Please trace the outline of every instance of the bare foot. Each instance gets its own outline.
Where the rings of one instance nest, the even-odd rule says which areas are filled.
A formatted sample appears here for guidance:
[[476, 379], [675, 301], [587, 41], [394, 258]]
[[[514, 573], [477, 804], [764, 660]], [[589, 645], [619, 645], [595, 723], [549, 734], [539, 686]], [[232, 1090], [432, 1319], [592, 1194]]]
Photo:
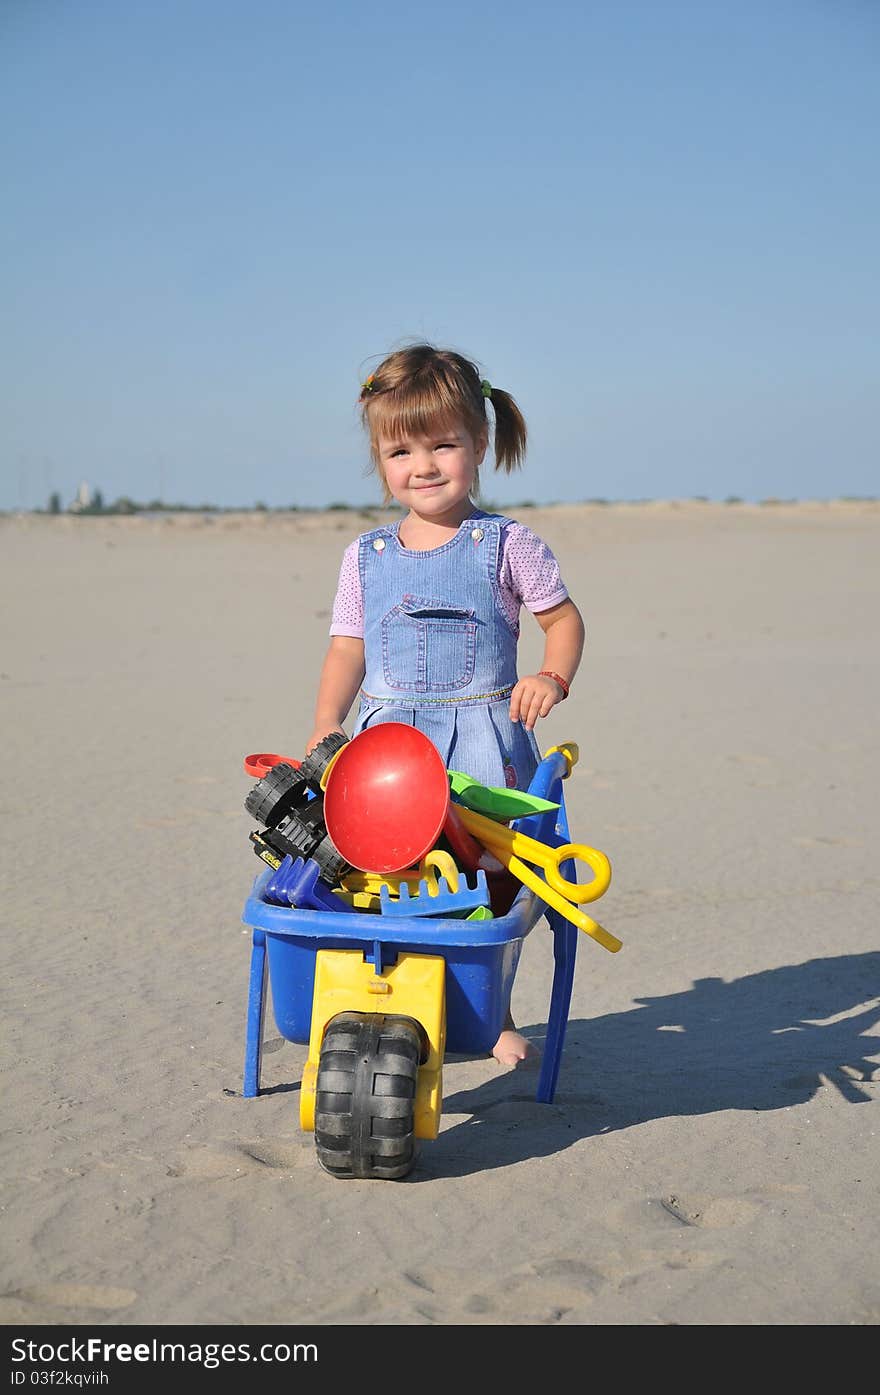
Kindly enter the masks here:
[[493, 1057], [501, 1064], [517, 1068], [523, 1062], [536, 1060], [539, 1054], [536, 1048], [524, 1037], [513, 1029], [505, 1029], [501, 1033], [492, 1051]]

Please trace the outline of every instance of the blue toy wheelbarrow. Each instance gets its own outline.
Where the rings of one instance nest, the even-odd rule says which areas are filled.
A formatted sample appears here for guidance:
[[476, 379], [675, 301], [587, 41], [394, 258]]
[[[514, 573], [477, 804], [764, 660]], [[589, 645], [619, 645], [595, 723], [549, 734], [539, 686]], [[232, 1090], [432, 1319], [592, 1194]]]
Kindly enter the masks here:
[[[337, 1178], [399, 1179], [408, 1173], [416, 1161], [418, 1141], [437, 1138], [442, 1106], [442, 1069], [445, 1052], [489, 1055], [507, 1021], [513, 983], [524, 940], [544, 915], [553, 933], [554, 969], [545, 1045], [536, 1094], [538, 1102], [552, 1103], [558, 1078], [570, 1002], [579, 928], [614, 952], [621, 943], [572, 904], [597, 899], [607, 887], [611, 871], [604, 854], [570, 843], [562, 784], [578, 755], [572, 742], [549, 752], [541, 761], [528, 792], [559, 806], [511, 825], [493, 824], [491, 851], [522, 883], [507, 911], [495, 919], [477, 908], [471, 916], [407, 913], [417, 902], [402, 882], [396, 904], [379, 897], [384, 914], [365, 914], [352, 897], [351, 909], [324, 909], [320, 898], [285, 906], [276, 900], [277, 870], [270, 867], [257, 876], [241, 917], [252, 933], [243, 1095], [259, 1095], [264, 1016], [269, 985], [275, 1025], [283, 1038], [310, 1047], [301, 1082], [300, 1125], [314, 1134], [319, 1163]], [[594, 880], [582, 886], [566, 878], [576, 870], [568, 849], [590, 862]], [[481, 839], [487, 820], [462, 810], [469, 831]], [[477, 878], [469, 890], [477, 903], [482, 885]], [[524, 867], [533, 854], [541, 872]], [[306, 869], [294, 868], [302, 886]]]

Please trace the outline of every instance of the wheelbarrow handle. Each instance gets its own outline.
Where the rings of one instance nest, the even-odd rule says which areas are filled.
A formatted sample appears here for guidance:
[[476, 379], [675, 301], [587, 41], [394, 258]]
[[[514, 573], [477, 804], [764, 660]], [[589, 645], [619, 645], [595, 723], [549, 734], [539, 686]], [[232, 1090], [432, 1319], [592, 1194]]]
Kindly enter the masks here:
[[569, 778], [573, 767], [579, 759], [579, 748], [576, 742], [568, 742], [549, 748], [544, 757], [545, 760], [555, 754], [559, 754], [563, 759], [566, 767], [561, 772], [561, 779]]

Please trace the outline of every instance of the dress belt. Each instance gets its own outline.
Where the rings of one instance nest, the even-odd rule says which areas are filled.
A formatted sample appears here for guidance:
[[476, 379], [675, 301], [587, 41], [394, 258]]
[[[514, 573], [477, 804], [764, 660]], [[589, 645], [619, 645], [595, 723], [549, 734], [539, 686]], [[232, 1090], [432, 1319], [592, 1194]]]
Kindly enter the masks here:
[[489, 703], [507, 698], [512, 693], [514, 685], [510, 684], [491, 692], [483, 694], [471, 694], [465, 697], [432, 697], [421, 694], [409, 694], [390, 696], [373, 695], [361, 688], [361, 697], [367, 701], [390, 705], [410, 706], [431, 705], [468, 705], [480, 703]]

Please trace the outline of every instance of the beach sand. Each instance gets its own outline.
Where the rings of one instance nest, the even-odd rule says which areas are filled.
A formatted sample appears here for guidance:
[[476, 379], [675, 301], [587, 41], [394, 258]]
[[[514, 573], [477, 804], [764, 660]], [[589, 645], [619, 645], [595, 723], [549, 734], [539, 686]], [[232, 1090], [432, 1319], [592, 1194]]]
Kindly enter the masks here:
[[[240, 916], [256, 872], [243, 757], [257, 750], [299, 755], [308, 732], [342, 548], [372, 521], [361, 513], [0, 518], [0, 572], [5, 600], [0, 682], [6, 738], [2, 896], [5, 1003], [4, 1219], [0, 1311], [4, 1324], [704, 1325], [875, 1325], [880, 1317], [880, 950], [877, 929], [880, 506], [870, 502], [728, 505], [688, 502], [513, 509], [552, 545], [588, 627], [587, 653], [570, 695], [538, 729], [541, 749], [573, 739], [581, 752], [565, 790], [572, 837], [606, 851], [615, 874], [595, 916], [624, 942], [616, 956], [580, 936], [566, 1047], [554, 1103], [535, 1103], [536, 1072], [500, 1069], [490, 1058], [446, 1060], [441, 1131], [404, 1182], [339, 1182], [323, 1172], [297, 1118], [304, 1047], [284, 1041], [268, 1015], [261, 1095], [241, 1097], [250, 935]], [[547, 1024], [552, 940], [543, 920], [526, 940], [512, 1001], [517, 1022], [539, 1046]], [[525, 615], [521, 672], [538, 664], [540, 631]]]

